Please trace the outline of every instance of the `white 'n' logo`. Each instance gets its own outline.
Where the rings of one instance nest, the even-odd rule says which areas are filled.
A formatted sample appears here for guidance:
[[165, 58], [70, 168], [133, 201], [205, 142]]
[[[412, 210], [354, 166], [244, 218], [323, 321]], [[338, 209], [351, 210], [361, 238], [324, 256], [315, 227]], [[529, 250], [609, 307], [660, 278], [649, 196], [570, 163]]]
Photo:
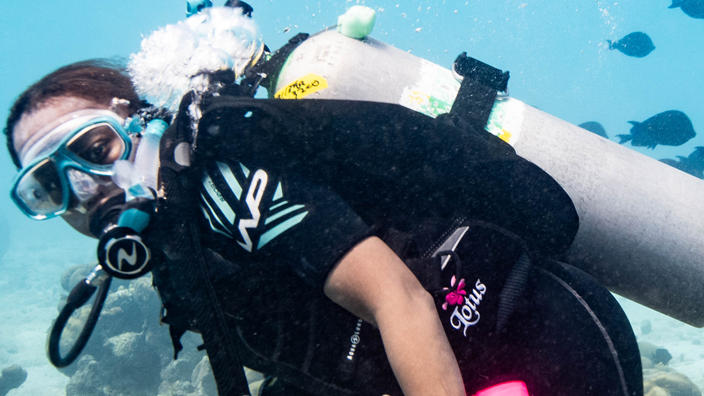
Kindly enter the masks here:
[[137, 253], [134, 242], [132, 244], [132, 252], [129, 254], [122, 248], [118, 251], [117, 260], [120, 272], [123, 270], [123, 261], [127, 261], [130, 266], [134, 266], [136, 262], [137, 257]]
[[238, 241], [238, 244], [251, 253], [253, 245], [247, 229], [256, 228], [258, 225], [260, 217], [259, 205], [262, 199], [268, 180], [268, 174], [262, 169], [256, 171], [253, 177], [245, 199], [247, 205], [252, 217], [251, 219], [242, 219], [239, 221], [238, 228], [242, 236], [244, 243]]

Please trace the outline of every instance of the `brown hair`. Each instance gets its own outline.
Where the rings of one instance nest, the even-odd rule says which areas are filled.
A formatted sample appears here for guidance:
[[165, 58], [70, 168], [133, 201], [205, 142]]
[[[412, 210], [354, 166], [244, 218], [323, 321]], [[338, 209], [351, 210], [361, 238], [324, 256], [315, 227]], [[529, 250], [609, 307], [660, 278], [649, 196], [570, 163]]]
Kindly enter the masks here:
[[45, 76], [22, 93], [15, 102], [11, 108], [4, 131], [7, 139], [7, 147], [14, 163], [19, 169], [22, 165], [14, 148], [13, 139], [14, 128], [24, 114], [38, 110], [50, 100], [61, 96], [75, 97], [93, 101], [100, 104], [110, 105], [113, 97], [130, 100], [130, 110], [136, 112], [140, 107], [140, 101], [132, 83], [123, 66], [114, 61], [102, 59], [94, 59], [74, 63], [64, 66]]

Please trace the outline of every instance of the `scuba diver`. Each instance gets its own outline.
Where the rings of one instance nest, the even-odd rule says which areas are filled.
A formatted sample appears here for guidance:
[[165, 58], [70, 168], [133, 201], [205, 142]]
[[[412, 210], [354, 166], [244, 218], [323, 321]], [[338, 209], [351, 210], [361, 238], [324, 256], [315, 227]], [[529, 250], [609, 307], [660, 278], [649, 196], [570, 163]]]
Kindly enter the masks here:
[[[186, 92], [175, 114], [141, 100], [124, 69], [102, 61], [77, 62], [52, 72], [27, 89], [12, 106], [5, 130], [9, 152], [19, 170], [10, 195], [24, 214], [37, 220], [60, 216], [79, 232], [99, 239], [99, 268], [69, 298], [68, 308], [83, 305], [100, 281], [109, 285], [110, 276], [128, 279], [152, 273], [177, 355], [185, 331], [200, 332], [221, 395], [249, 395], [243, 365], [275, 377], [263, 387], [261, 395], [463, 395], [468, 394], [563, 395], [640, 395], [643, 391], [640, 357], [629, 321], [611, 294], [587, 274], [562, 262], [580, 224], [571, 199], [552, 178], [475, 121], [483, 116], [463, 113], [464, 106], [435, 119], [398, 105], [348, 100], [308, 100], [254, 99], [257, 86], [269, 87], [286, 57], [305, 37], [298, 37], [274, 54], [267, 54], [264, 46], [243, 69], [208, 72], [204, 89]], [[465, 96], [492, 101], [505, 88], [509, 76], [486, 65], [482, 73], [466, 73], [463, 87], [480, 89]], [[70, 364], [52, 345], [62, 332], [50, 335], [50, 357], [55, 364]]]

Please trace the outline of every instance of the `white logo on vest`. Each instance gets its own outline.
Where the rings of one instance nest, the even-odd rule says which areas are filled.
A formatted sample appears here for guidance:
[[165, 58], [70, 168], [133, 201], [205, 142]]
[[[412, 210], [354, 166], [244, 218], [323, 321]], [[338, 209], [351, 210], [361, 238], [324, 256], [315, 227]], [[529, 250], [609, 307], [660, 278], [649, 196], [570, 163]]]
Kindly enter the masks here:
[[[446, 301], [442, 306], [443, 310], [447, 310], [449, 305], [456, 305], [450, 317], [450, 323], [453, 328], [457, 330], [462, 329], [465, 337], [468, 327], [476, 325], [479, 321], [481, 316], [478, 310], [478, 308], [487, 289], [478, 278], [474, 287], [469, 294], [464, 290], [465, 282], [462, 278], [458, 284], [456, 290], [450, 292], [446, 297]], [[456, 279], [453, 275], [450, 286], [454, 286]]]
[[262, 169], [256, 171], [254, 175], [245, 199], [248, 208], [252, 217], [251, 219], [241, 219], [239, 223], [238, 228], [243, 239], [244, 243], [237, 241], [239, 245], [249, 252], [252, 252], [253, 244], [248, 232], [247, 229], [254, 229], [259, 225], [259, 221], [261, 214], [259, 208], [268, 180], [268, 174]]

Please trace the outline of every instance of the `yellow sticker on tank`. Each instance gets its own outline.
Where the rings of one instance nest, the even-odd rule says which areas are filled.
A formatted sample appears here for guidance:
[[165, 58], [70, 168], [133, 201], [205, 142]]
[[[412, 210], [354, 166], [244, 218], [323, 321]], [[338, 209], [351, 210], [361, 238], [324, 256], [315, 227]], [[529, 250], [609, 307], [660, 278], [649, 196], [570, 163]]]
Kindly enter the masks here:
[[510, 132], [502, 128], [502, 133], [501, 133], [498, 135], [497, 136], [502, 140], [510, 144], [512, 135]]
[[290, 83], [275, 93], [275, 98], [282, 99], [300, 99], [306, 96], [319, 91], [328, 87], [327, 81], [324, 77], [311, 73]]

